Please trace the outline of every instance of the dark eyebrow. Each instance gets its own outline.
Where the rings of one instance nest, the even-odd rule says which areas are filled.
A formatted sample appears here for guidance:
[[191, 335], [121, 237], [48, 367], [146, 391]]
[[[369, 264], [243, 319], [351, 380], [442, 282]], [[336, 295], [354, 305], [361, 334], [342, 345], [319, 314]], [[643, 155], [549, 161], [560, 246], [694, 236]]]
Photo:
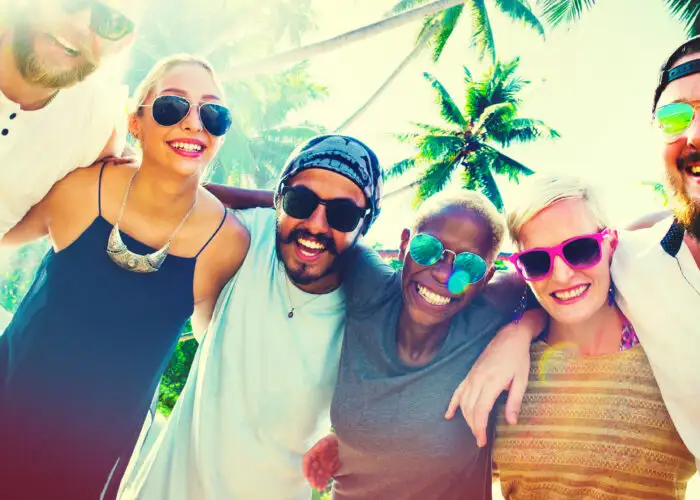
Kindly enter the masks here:
[[[178, 94], [183, 96], [187, 96], [187, 92], [183, 90], [175, 88], [166, 88], [161, 91], [161, 93], [167, 93], [165, 92]], [[217, 95], [208, 94], [202, 96], [202, 99], [209, 100], [215, 100], [220, 101], [220, 99]]]

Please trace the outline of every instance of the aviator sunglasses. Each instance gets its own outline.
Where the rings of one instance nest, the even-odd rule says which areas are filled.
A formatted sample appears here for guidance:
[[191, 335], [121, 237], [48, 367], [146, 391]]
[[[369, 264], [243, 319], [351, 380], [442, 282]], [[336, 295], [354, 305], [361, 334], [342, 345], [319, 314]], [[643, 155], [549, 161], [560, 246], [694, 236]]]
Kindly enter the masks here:
[[62, 0], [61, 4], [66, 12], [70, 13], [89, 8], [91, 9], [90, 28], [95, 34], [109, 41], [116, 41], [120, 40], [134, 31], [134, 23], [127, 16], [103, 3], [93, 0]]
[[446, 254], [451, 254], [454, 258], [452, 266], [453, 270], [448, 282], [447, 288], [452, 293], [456, 294], [464, 292], [468, 286], [483, 279], [487, 271], [487, 264], [481, 256], [470, 252], [456, 253], [443, 247], [442, 242], [433, 236], [423, 233], [419, 233], [412, 238], [409, 244], [409, 253], [413, 260], [421, 266], [433, 266], [442, 260]]
[[546, 278], [552, 273], [554, 257], [560, 256], [571, 269], [582, 270], [595, 266], [600, 262], [602, 254], [602, 241], [611, 235], [609, 228], [597, 233], [575, 237], [567, 240], [558, 245], [552, 247], [536, 248], [513, 254], [510, 259], [520, 276], [527, 281], [538, 281]]
[[[173, 95], [162, 95], [154, 99], [153, 103], [149, 105], [142, 105], [139, 107], [151, 107], [154, 120], [161, 126], [172, 126], [177, 124], [183, 120], [189, 113], [193, 105], [185, 97]], [[230, 110], [224, 106], [216, 103], [207, 103], [197, 105], [200, 120], [204, 128], [213, 136], [221, 136], [225, 135], [231, 125], [232, 121]]]
[[655, 119], [667, 143], [673, 142], [683, 137], [691, 124], [695, 116], [695, 106], [686, 102], [673, 102], [659, 107], [655, 113]]
[[311, 190], [303, 186], [283, 186], [281, 193], [282, 208], [287, 215], [296, 219], [308, 219], [315, 211], [319, 205], [324, 205], [326, 209], [326, 218], [329, 226], [338, 231], [347, 233], [355, 230], [362, 219], [370, 212], [369, 208], [365, 209], [358, 207], [352, 200], [340, 198], [324, 200], [319, 197]]

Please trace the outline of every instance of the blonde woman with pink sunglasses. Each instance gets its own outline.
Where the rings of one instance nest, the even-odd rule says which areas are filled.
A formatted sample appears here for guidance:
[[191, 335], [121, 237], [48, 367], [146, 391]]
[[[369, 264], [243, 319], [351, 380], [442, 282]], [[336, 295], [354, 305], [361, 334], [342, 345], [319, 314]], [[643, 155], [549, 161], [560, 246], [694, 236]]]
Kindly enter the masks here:
[[508, 216], [508, 229], [519, 250], [510, 259], [536, 299], [550, 316], [549, 325], [531, 345], [531, 366], [528, 385], [516, 425], [506, 424], [503, 408], [499, 411], [494, 449], [494, 461], [505, 499], [614, 499], [624, 498], [683, 499], [689, 478], [695, 473], [694, 459], [681, 440], [668, 414], [645, 353], [636, 336], [634, 328], [617, 306], [609, 268], [617, 243], [617, 232], [609, 228], [604, 214], [591, 188], [574, 178], [539, 176], [532, 177], [517, 206], [513, 206]]

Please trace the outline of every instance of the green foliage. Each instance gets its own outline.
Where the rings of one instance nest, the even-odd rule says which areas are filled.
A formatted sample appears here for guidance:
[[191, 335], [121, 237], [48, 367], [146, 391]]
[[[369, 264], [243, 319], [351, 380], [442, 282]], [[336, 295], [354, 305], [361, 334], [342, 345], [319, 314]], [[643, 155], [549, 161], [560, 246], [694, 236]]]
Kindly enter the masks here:
[[659, 182], [651, 181], [641, 181], [642, 185], [650, 187], [654, 194], [654, 198], [662, 203], [664, 207], [667, 207], [669, 203], [669, 195], [667, 190], [664, 184]]
[[403, 263], [401, 260], [393, 258], [389, 260], [389, 264], [393, 270], [399, 270], [403, 268]]
[[[167, 416], [170, 414], [186, 382], [198, 345], [196, 339], [191, 339], [183, 342], [179, 342], [163, 376], [160, 387], [160, 392], [158, 404], [158, 411]], [[191, 331], [191, 326], [189, 322], [186, 330]]]
[[0, 280], [0, 306], [13, 313], [28, 290], [35, 277], [36, 271], [43, 257], [50, 246], [48, 240], [44, 239], [21, 247], [17, 252], [13, 254], [8, 264], [4, 266], [4, 271]]
[[[493, 0], [488, 8], [485, 0], [468, 0], [461, 5], [457, 5], [427, 17], [416, 40], [422, 40], [424, 34], [431, 30], [435, 26], [439, 27], [430, 40], [433, 51], [433, 60], [438, 61], [449, 39], [457, 27], [460, 20], [467, 16], [471, 22], [471, 47], [477, 50], [478, 57], [482, 59], [486, 57], [492, 61], [496, 62], [496, 52], [494, 36], [489, 15], [489, 8], [496, 8], [512, 20], [525, 27], [533, 30], [543, 37], [545, 33], [542, 25], [531, 9], [529, 0]], [[404, 12], [428, 3], [434, 0], [400, 0], [392, 9], [393, 13]]]
[[519, 59], [506, 62], [497, 62], [479, 79], [474, 79], [468, 69], [464, 67], [465, 101], [461, 109], [443, 85], [432, 75], [425, 73], [425, 77], [435, 91], [437, 105], [443, 122], [440, 126], [421, 124], [414, 124], [418, 131], [396, 135], [398, 140], [413, 145], [417, 151], [413, 156], [397, 162], [388, 172], [388, 176], [397, 176], [416, 168], [423, 170], [417, 195], [416, 204], [441, 191], [449, 182], [456, 171], [461, 170], [461, 182], [465, 189], [482, 191], [500, 211], [504, 204], [493, 174], [507, 176], [509, 180], [517, 182], [520, 176], [533, 174], [532, 170], [499, 150], [515, 142], [524, 143], [546, 138], [556, 139], [560, 134], [540, 120], [520, 117], [518, 113], [521, 105], [520, 92], [529, 83], [517, 75]]

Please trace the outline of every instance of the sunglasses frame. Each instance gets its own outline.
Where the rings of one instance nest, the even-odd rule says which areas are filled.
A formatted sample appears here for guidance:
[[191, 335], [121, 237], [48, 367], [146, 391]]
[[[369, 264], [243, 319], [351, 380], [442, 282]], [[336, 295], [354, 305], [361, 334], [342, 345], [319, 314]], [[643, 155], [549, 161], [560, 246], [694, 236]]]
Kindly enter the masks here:
[[[90, 8], [90, 30], [98, 36], [108, 41], [115, 42], [121, 40], [133, 32], [135, 28], [135, 24], [133, 20], [119, 10], [112, 7], [102, 2], [93, 0], [86, 0], [79, 2], [68, 2], [64, 0], [60, 3], [68, 12], [72, 11], [76, 11]], [[125, 31], [117, 37], [113, 36], [108, 36], [103, 30], [99, 29], [99, 14], [104, 12], [116, 13], [126, 21], [127, 27]]]
[[[483, 264], [483, 273], [477, 280], [469, 281], [469, 285], [480, 282], [486, 275], [488, 271], [488, 263], [479, 255], [468, 251], [457, 253], [451, 250], [445, 248], [444, 244], [436, 237], [427, 233], [419, 233], [411, 237], [408, 246], [408, 252], [412, 259], [419, 265], [426, 267], [430, 267], [436, 265], [444, 259], [445, 254], [452, 254], [453, 258], [451, 266], [452, 266], [452, 274], [462, 269], [455, 269], [455, 264], [459, 255], [464, 255], [477, 257]], [[423, 264], [417, 261], [412, 251], [412, 245], [417, 237], [428, 237], [439, 243], [442, 249], [438, 258], [432, 264]], [[470, 275], [470, 280], [473, 278]]]
[[[151, 113], [154, 120], [159, 126], [170, 127], [177, 125], [187, 118], [195, 106], [187, 97], [170, 94], [164, 94], [156, 97], [151, 104], [143, 104], [138, 107], [143, 108], [151, 108]], [[232, 122], [232, 117], [230, 109], [222, 104], [210, 102], [206, 102], [204, 103], [198, 103], [196, 106], [200, 122], [207, 133], [215, 137], [223, 137], [230, 129]], [[169, 125], [161, 124], [156, 118], [153, 109], [157, 101], [163, 98], [172, 98], [187, 102], [188, 106], [189, 106], [187, 112], [183, 115], [181, 119], [174, 123]], [[213, 133], [206, 125], [201, 112], [202, 108], [206, 106], [219, 107], [227, 110], [230, 121], [223, 134], [218, 135]]]
[[[609, 227], [595, 233], [577, 236], [566, 240], [555, 246], [534, 248], [512, 254], [509, 259], [522, 279], [529, 282], [535, 282], [543, 280], [550, 276], [554, 265], [554, 261], [557, 256], [561, 258], [568, 267], [573, 270], [582, 270], [591, 268], [600, 263], [602, 256], [602, 242], [613, 234]], [[565, 256], [563, 250], [565, 246], [571, 243], [583, 239], [591, 239], [595, 240], [598, 246], [598, 257], [596, 261], [585, 265], [574, 266]], [[526, 277], [518, 263], [521, 256], [533, 252], [545, 252], [549, 257], [549, 266], [548, 271], [539, 277], [533, 278]]]
[[[661, 131], [665, 142], [668, 144], [675, 142], [686, 136], [687, 131], [695, 120], [697, 115], [696, 111], [700, 107], [700, 103], [695, 104], [685, 101], [674, 101], [658, 107], [654, 114], [654, 120]], [[664, 131], [659, 118], [659, 113], [666, 107], [679, 104], [686, 105], [692, 109], [692, 114], [687, 126], [680, 132], [672, 135], [665, 132]]]
[[[345, 233], [350, 233], [356, 230], [358, 226], [371, 212], [371, 208], [368, 207], [364, 209], [356, 205], [350, 200], [346, 198], [336, 198], [328, 200], [323, 199], [317, 195], [314, 191], [304, 186], [290, 186], [285, 183], [280, 192], [280, 201], [282, 208], [286, 214], [293, 218], [304, 220], [308, 219], [315, 212], [319, 205], [322, 205], [326, 207], [326, 221], [330, 227], [334, 230]], [[328, 218], [328, 206], [335, 201], [339, 201], [341, 200], [346, 200], [357, 208], [358, 219], [353, 228], [349, 230], [343, 230], [334, 226]], [[284, 199], [286, 195], [296, 190], [297, 192], [300, 190], [304, 190], [314, 195], [316, 199], [316, 204], [311, 213], [306, 217], [300, 218], [288, 213], [284, 208]]]

